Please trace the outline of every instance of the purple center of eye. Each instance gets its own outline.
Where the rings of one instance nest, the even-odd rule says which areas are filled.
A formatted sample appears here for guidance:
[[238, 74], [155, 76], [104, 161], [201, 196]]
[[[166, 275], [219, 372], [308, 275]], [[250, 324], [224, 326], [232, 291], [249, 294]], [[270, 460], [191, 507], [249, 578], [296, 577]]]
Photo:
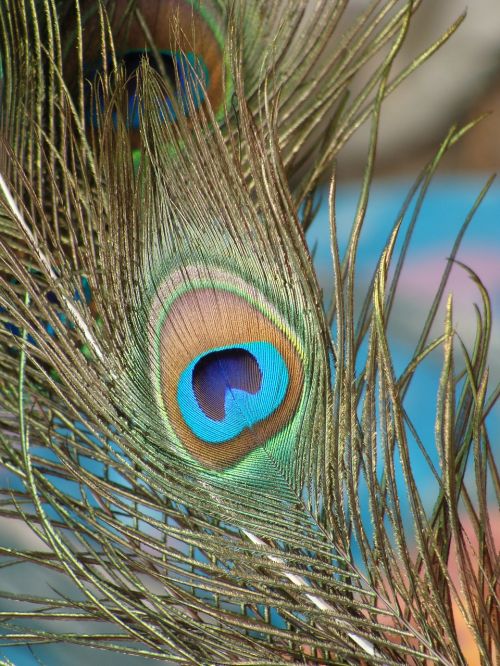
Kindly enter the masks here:
[[262, 373], [254, 356], [246, 350], [238, 348], [229, 349], [211, 352], [203, 356], [195, 365], [192, 376], [192, 383], [194, 394], [199, 405], [208, 418], [218, 421], [223, 421], [225, 417], [225, 403], [226, 393], [235, 390], [245, 391], [250, 394], [255, 394], [260, 390], [262, 381]]

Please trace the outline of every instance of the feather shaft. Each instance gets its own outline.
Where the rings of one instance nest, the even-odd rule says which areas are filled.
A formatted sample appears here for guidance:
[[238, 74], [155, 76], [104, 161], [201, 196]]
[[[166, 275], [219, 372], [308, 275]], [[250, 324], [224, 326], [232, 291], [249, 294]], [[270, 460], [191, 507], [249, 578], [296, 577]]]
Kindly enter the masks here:
[[[339, 620], [338, 623], [348, 629], [347, 633], [350, 638], [370, 656], [381, 656], [374, 646], [371, 642], [353, 632], [347, 623]], [[306, 596], [319, 610], [327, 612], [335, 612], [335, 608], [329, 603], [317, 595], [312, 593], [306, 593]], [[311, 583], [304, 577], [290, 572], [284, 571], [283, 573], [292, 583], [298, 587], [312, 587]], [[246, 529], [240, 528], [250, 541], [256, 545], [266, 548], [266, 545], [264, 541]], [[269, 560], [277, 564], [283, 565], [286, 562], [281, 558], [271, 555], [267, 555]]]

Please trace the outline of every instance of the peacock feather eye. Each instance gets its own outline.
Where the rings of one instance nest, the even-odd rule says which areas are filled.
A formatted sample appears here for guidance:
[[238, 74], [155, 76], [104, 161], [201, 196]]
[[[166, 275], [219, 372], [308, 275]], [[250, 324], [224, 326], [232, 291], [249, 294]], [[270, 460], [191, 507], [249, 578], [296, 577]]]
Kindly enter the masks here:
[[128, 128], [137, 131], [139, 127], [139, 106], [137, 102], [137, 82], [136, 73], [143, 59], [147, 60], [151, 67], [159, 72], [165, 72], [170, 84], [170, 88], [174, 91], [174, 99], [166, 95], [165, 102], [168, 111], [166, 121], [176, 122], [177, 117], [177, 108], [181, 109], [185, 116], [189, 116], [191, 112], [190, 99], [196, 111], [205, 101], [206, 97], [205, 92], [209, 84], [209, 73], [207, 67], [200, 57], [191, 52], [186, 54], [181, 52], [161, 51], [158, 55], [161, 61], [161, 67], [149, 51], [143, 50], [131, 50], [118, 55], [119, 60], [125, 68], [127, 79], [128, 107]]
[[246, 458], [249, 454], [270, 442], [289, 428], [295, 416], [302, 393], [304, 374], [299, 344], [271, 304], [255, 289], [238, 278], [223, 274], [214, 282], [203, 278], [186, 280], [184, 275], [174, 275], [158, 293], [152, 315], [152, 368], [158, 403], [170, 430], [183, 449], [206, 468], [220, 470], [230, 468]]
[[[224, 54], [224, 44], [215, 8], [210, 5], [192, 0], [134, 0], [133, 4], [128, 0], [115, 0], [106, 5], [113, 37], [114, 51], [118, 64], [124, 68], [127, 77], [128, 111], [128, 121], [133, 148], [137, 148], [140, 143], [139, 130], [139, 110], [137, 102], [137, 70], [144, 59], [165, 79], [170, 92], [165, 100], [167, 111], [165, 122], [176, 122], [178, 111], [188, 116], [208, 103], [218, 119], [224, 114], [224, 102], [231, 89], [229, 71]], [[94, 8], [84, 19], [84, 69], [87, 80], [92, 81], [105, 68], [108, 72], [112, 67], [113, 61], [111, 55], [102, 63], [99, 20]], [[87, 120], [91, 125], [96, 125], [98, 100], [94, 99], [88, 88], [86, 96]], [[72, 79], [72, 61], [69, 57], [68, 81]]]

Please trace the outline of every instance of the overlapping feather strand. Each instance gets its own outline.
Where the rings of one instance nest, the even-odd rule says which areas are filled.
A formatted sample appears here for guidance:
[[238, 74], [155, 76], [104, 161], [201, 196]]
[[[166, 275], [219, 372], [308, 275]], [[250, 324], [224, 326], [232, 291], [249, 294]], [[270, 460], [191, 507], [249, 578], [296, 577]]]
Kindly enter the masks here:
[[[399, 48], [406, 34], [411, 17], [418, 9], [422, 0], [390, 0], [370, 3], [349, 26], [344, 19], [349, 0], [332, 0], [281, 2], [226, 0], [161, 0], [153, 4], [145, 0], [107, 0], [100, 4], [92, 0], [66, 3], [49, 2], [41, 15], [59, 11], [62, 32], [55, 40], [55, 53], [74, 98], [81, 121], [91, 125], [95, 109], [90, 102], [85, 80], [109, 72], [120, 62], [131, 77], [128, 86], [129, 126], [134, 147], [139, 147], [138, 110], [134, 102], [135, 73], [142, 57], [146, 57], [164, 81], [169, 117], [191, 115], [186, 95], [193, 97], [192, 115], [209, 106], [219, 125], [238, 105], [235, 89], [240, 87], [254, 116], [265, 113], [265, 105], [276, 107], [274, 129], [281, 152], [281, 158], [297, 203], [308, 197], [332, 160], [356, 130], [369, 116], [380, 76]], [[461, 17], [440, 39], [394, 77], [386, 89], [390, 93], [422, 62], [429, 58], [460, 24]], [[356, 85], [356, 77], [362, 77], [363, 86]], [[353, 95], [350, 89], [353, 84], [360, 91]]]
[[[1, 12], [5, 55], [19, 35], [21, 53], [5, 60], [2, 164], [0, 386], [2, 463], [19, 481], [4, 491], [0, 513], [13, 519], [22, 515], [44, 544], [43, 550], [1, 549], [2, 556], [64, 573], [68, 587], [60, 594], [22, 596], [28, 614], [12, 612], [2, 641], [38, 643], [61, 641], [59, 630], [46, 625], [18, 626], [26, 618], [103, 623], [103, 631], [61, 630], [65, 641], [173, 663], [220, 664], [465, 663], [455, 631], [454, 599], [473, 629], [484, 663], [492, 663], [498, 644], [495, 605], [494, 541], [486, 509], [487, 479], [496, 478], [484, 419], [499, 391], [486, 398], [490, 304], [481, 286], [484, 312], [462, 382], [454, 378], [452, 311], [450, 304], [443, 338], [428, 341], [432, 311], [407, 371], [397, 378], [392, 367], [387, 328], [400, 266], [388, 287], [388, 271], [400, 225], [388, 241], [359, 320], [354, 312], [355, 259], [372, 173], [379, 113], [398, 39], [378, 75], [371, 148], [359, 208], [345, 260], [341, 262], [336, 237], [334, 190], [331, 199], [332, 251], [335, 275], [332, 337], [296, 207], [362, 114], [344, 116], [345, 126], [291, 193], [288, 181], [294, 158], [309, 132], [303, 105], [314, 105], [314, 85], [300, 86], [328, 39], [312, 45], [295, 78], [281, 64], [304, 43], [287, 40], [269, 57], [283, 92], [280, 99], [262, 64], [247, 84], [244, 54], [253, 52], [239, 28], [237, 7], [226, 29], [234, 102], [221, 110], [196, 103], [197, 88], [186, 87], [186, 99], [176, 99], [163, 75], [145, 62], [137, 68], [135, 109], [123, 69], [103, 76], [93, 89], [92, 118], [87, 115], [83, 78], [79, 94], [66, 85], [56, 3], [47, 1], [43, 20], [27, 29], [31, 9]], [[440, 497], [427, 515], [412, 475], [410, 437], [416, 434], [404, 411], [404, 393], [419, 362], [441, 344], [445, 354], [437, 417]], [[470, 562], [458, 497], [463, 496], [481, 544], [478, 570]], [[401, 465], [415, 523], [411, 530], [402, 523], [395, 467]], [[465, 602], [449, 573], [450, 543], [457, 549], [464, 571]], [[299, 2], [295, 23], [283, 9], [267, 10], [289, 36], [306, 18]], [[460, 136], [453, 132], [419, 182], [422, 197], [441, 156]], [[388, 23], [386, 37], [404, 33], [412, 3]], [[135, 165], [130, 124], [137, 113], [142, 158]], [[320, 3], [329, 18], [341, 14], [343, 3]], [[474, 481], [463, 475], [470, 456], [477, 467]], [[257, 35], [268, 34], [257, 4]], [[363, 511], [362, 486], [368, 489], [369, 516]], [[320, 122], [327, 103], [320, 100], [314, 122]], [[381, 42], [372, 38], [365, 53], [374, 53]], [[380, 16], [389, 15], [396, 2], [382, 6]], [[368, 336], [368, 354], [363, 362], [362, 343]], [[330, 34], [326, 21], [317, 34]]]

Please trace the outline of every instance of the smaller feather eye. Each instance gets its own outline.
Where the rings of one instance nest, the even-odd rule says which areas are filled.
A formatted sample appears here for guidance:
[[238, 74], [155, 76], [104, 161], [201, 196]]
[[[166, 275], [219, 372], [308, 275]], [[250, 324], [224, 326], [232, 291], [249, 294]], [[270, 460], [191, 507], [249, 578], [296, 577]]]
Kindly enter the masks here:
[[[165, 101], [168, 111], [166, 121], [175, 122], [177, 118], [177, 109], [181, 109], [185, 116], [189, 116], [192, 109], [197, 110], [206, 99], [205, 91], [209, 82], [209, 76], [207, 68], [202, 59], [194, 53], [187, 53], [164, 51], [159, 53], [160, 64], [151, 51], [143, 50], [131, 50], [117, 56], [118, 63], [124, 67], [127, 80], [128, 110], [128, 127], [132, 130], [139, 130], [139, 105], [137, 99], [137, 74], [140, 64], [144, 59], [156, 71], [165, 76], [169, 85], [169, 89], [173, 91], [173, 97], [166, 96]], [[89, 120], [96, 126], [95, 120], [96, 114], [90, 113]], [[93, 79], [98, 70], [91, 72], [90, 78]], [[110, 59], [108, 67], [110, 69], [112, 64]], [[91, 112], [91, 102], [87, 102]]]
[[[167, 112], [162, 111], [165, 122], [176, 122], [179, 112], [188, 117], [206, 104], [210, 105], [216, 117], [222, 117], [224, 110], [224, 94], [229, 95], [231, 86], [224, 56], [224, 45], [221, 31], [218, 25], [220, 19], [215, 9], [193, 0], [133, 0], [116, 0], [108, 6], [108, 16], [113, 37], [113, 45], [117, 63], [123, 67], [127, 78], [128, 110], [128, 124], [133, 148], [140, 146], [139, 127], [139, 106], [137, 100], [137, 71], [143, 59], [163, 77], [169, 92], [165, 99]], [[83, 14], [83, 36], [84, 76], [91, 83], [100, 72], [112, 70], [113, 60], [110, 55], [103, 63], [101, 57], [101, 43], [102, 29], [94, 6], [89, 4], [90, 10]], [[98, 124], [99, 110], [102, 103], [98, 92], [92, 94], [90, 85], [86, 85], [85, 100], [87, 123], [95, 128]], [[75, 77], [76, 62], [72, 56], [73, 48], [69, 50], [65, 68], [67, 80], [71, 83]], [[72, 32], [73, 25], [68, 18], [68, 32]]]
[[[257, 290], [238, 278], [221, 273], [220, 284], [214, 285], [214, 272], [208, 281], [200, 277], [204, 271], [198, 270], [195, 279], [186, 280], [186, 273], [174, 275], [158, 294], [152, 310], [151, 345], [153, 379], [161, 412], [178, 443], [205, 468], [221, 470], [232, 467], [253, 452], [269, 443], [289, 428], [296, 415], [302, 392], [304, 376], [303, 365], [296, 343], [272, 305]], [[293, 438], [289, 436], [284, 438], [287, 446]]]

